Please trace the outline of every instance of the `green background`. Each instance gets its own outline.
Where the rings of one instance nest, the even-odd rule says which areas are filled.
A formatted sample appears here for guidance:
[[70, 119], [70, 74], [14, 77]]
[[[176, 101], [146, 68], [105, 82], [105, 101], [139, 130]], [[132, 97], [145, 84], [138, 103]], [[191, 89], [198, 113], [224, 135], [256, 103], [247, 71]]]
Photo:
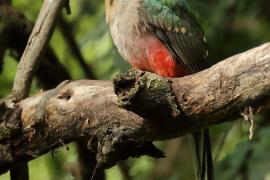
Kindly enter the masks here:
[[[213, 63], [266, 42], [270, 41], [270, 0], [206, 0], [202, 1], [190, 0], [189, 2], [205, 32], [207, 37], [209, 47], [210, 57]], [[220, 125], [211, 128], [211, 134], [213, 142], [213, 151], [216, 179], [221, 180], [244, 180], [248, 179], [255, 180], [270, 179], [270, 142], [269, 113], [261, 114], [256, 116], [255, 133], [252, 141], [248, 141], [248, 124], [241, 120]], [[83, 55], [97, 79], [112, 79], [114, 74], [127, 71], [130, 67], [120, 56], [112, 43], [108, 27], [105, 22], [104, 11], [104, 2], [101, 0], [70, 0], [72, 15], [67, 15], [63, 11], [63, 15], [70, 25], [79, 47]], [[161, 149], [165, 151], [167, 158], [158, 160], [147, 157], [143, 157], [136, 159], [129, 159], [123, 163], [128, 167], [130, 175], [136, 180], [143, 179], [164, 179], [173, 180], [182, 179], [186, 180], [193, 179], [193, 175], [189, 144], [185, 138], [156, 143]], [[77, 158], [76, 147], [74, 144], [69, 144], [69, 151], [64, 148], [60, 148], [54, 151], [54, 157], [49, 153], [34, 160], [29, 163], [31, 180], [39, 180], [74, 179], [69, 170], [76, 165]], [[71, 74], [73, 79], [80, 79], [85, 78], [84, 73], [74, 57], [71, 53], [58, 26], [50, 43], [61, 62]], [[11, 88], [16, 69], [17, 63], [11, 51], [7, 50], [4, 57], [4, 63], [3, 70], [0, 75], [0, 97], [4, 97], [10, 93]], [[30, 20], [34, 22], [41, 6], [42, 0], [13, 0], [12, 4], [19, 10]], [[122, 179], [123, 174], [118, 165], [106, 171], [107, 180], [117, 180]], [[35, 78], [32, 89], [32, 94], [38, 91], [42, 88]], [[0, 177], [0, 179], [9, 179], [8, 173]], [[1, 20], [0, 22], [0, 40], [1, 38]]]

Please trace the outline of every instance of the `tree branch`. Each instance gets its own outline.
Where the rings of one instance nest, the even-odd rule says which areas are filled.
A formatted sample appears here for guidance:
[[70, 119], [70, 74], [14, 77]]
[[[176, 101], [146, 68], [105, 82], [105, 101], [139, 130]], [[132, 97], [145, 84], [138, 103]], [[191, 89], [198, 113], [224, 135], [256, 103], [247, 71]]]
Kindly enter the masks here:
[[[41, 61], [40, 60], [46, 49], [51, 36], [54, 29], [57, 17], [60, 12], [67, 2], [67, 0], [55, 0], [53, 1], [49, 0], [45, 0], [43, 4], [33, 30], [28, 41], [28, 43], [19, 63], [17, 69], [13, 85], [12, 94], [4, 101], [19, 101], [28, 96], [34, 74], [39, 65]], [[29, 179], [28, 170], [27, 164], [19, 162], [11, 168], [11, 179], [17, 179], [19, 174], [21, 179], [25, 180]], [[11, 102], [11, 107], [13, 104]], [[19, 127], [17, 125], [16, 129]]]
[[[98, 168], [106, 168], [110, 167], [120, 160], [132, 156], [147, 154], [159, 158], [163, 155], [149, 143], [156, 140], [163, 140], [181, 136], [220, 123], [240, 117], [240, 113], [248, 106], [260, 109], [269, 109], [270, 89], [270, 43], [269, 43], [229, 58], [204, 71], [187, 77], [172, 79], [166, 79], [151, 73], [131, 70], [127, 75], [116, 78], [115, 83], [115, 90], [111, 81], [104, 81], [81, 80], [62, 83], [55, 89], [39, 93], [20, 102], [15, 109], [0, 109], [0, 118], [6, 120], [7, 124], [0, 131], [0, 172], [4, 172], [20, 160], [27, 161], [33, 159], [66, 143], [80, 139], [88, 140], [88, 145], [97, 155]], [[18, 133], [13, 132], [12, 122], [19, 117], [22, 123], [22, 131]], [[127, 110], [117, 104], [124, 106]]]
[[55, 28], [56, 21], [59, 16], [60, 12], [67, 2], [67, 0], [55, 0], [53, 1], [49, 0], [45, 0], [43, 4], [36, 22], [32, 32], [29, 38], [28, 43], [19, 63], [17, 69], [13, 86], [13, 95], [16, 99], [20, 100], [27, 96], [29, 92], [32, 80], [35, 72], [40, 62], [40, 60], [47, 47], [47, 45]]
[[92, 79], [96, 79], [95, 75], [94, 74], [91, 70], [92, 68], [88, 65], [81, 52], [78, 46], [75, 38], [72, 33], [73, 33], [71, 27], [66, 21], [63, 16], [60, 16], [59, 19], [59, 27], [66, 42], [72, 54], [76, 59], [87, 78]]
[[[0, 8], [1, 14], [0, 21], [4, 22], [3, 28], [0, 28], [0, 73], [1, 71], [1, 59], [2, 61], [1, 54], [4, 55], [6, 49], [10, 49], [14, 58], [18, 61], [22, 55], [34, 25], [31, 21], [30, 21], [19, 11], [9, 4], [0, 4]], [[44, 89], [49, 89], [53, 88], [64, 80], [72, 78], [71, 77], [65, 67], [61, 64], [54, 51], [51, 47], [48, 47], [46, 51], [36, 72], [36, 76]]]
[[[5, 26], [0, 30], [0, 34], [4, 43], [0, 42], [0, 46], [6, 46], [13, 50], [16, 59], [19, 60], [18, 58], [21, 57], [27, 42], [27, 40], [33, 28], [33, 23], [26, 19], [24, 15], [9, 4], [3, 4], [2, 6], [0, 2], [0, 7], [3, 11], [3, 17], [0, 18], [5, 22]], [[62, 81], [70, 78], [69, 74], [64, 67], [59, 62], [52, 49], [49, 46], [45, 52], [45, 53], [37, 70], [36, 75], [39, 81], [45, 89], [53, 88]], [[92, 151], [87, 151], [86, 145], [81, 142], [77, 142], [77, 147], [79, 155], [80, 165], [80, 179], [90, 179], [93, 173], [93, 171], [96, 165], [95, 161], [95, 156]], [[88, 77], [92, 79], [94, 77], [91, 70], [86, 66], [83, 58], [79, 51], [75, 41], [70, 30], [68, 33], [64, 33], [64, 37], [68, 40], [68, 45], [69, 43], [71, 48], [75, 49], [73, 54], [79, 59], [81, 65], [84, 66], [83, 68]], [[60, 22], [60, 28], [65, 32], [64, 29], [70, 28], [63, 18], [61, 15], [58, 21], [58, 25]], [[23, 177], [16, 171], [14, 174], [18, 177]], [[1, 48], [0, 51], [0, 73], [1, 71], [1, 53]], [[21, 166], [17, 169], [22, 169]], [[15, 177], [11, 179], [17, 179]]]

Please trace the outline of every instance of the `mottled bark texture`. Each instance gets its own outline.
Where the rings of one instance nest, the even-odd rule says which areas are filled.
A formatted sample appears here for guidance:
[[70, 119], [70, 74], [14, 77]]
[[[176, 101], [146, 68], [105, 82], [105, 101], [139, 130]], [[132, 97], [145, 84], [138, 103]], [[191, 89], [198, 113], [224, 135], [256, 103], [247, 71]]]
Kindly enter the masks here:
[[162, 157], [162, 153], [150, 143], [156, 140], [163, 140], [181, 136], [215, 124], [235, 119], [243, 112], [246, 107], [265, 109], [269, 108], [270, 88], [270, 45], [269, 43], [229, 58], [202, 72], [182, 78], [166, 79], [151, 73], [131, 70], [128, 74], [117, 76], [114, 81], [114, 86], [111, 81], [99, 81], [87, 80], [67, 81], [60, 84], [57, 88], [37, 94], [7, 108], [4, 102], [0, 106], [0, 117], [1, 121], [0, 128], [0, 170], [2, 174], [18, 161], [26, 161], [33, 159], [62, 145], [78, 139], [88, 140], [88, 145], [97, 155], [98, 168], [107, 168], [113, 166], [117, 161], [132, 156], [138, 156], [146, 154], [156, 157]]

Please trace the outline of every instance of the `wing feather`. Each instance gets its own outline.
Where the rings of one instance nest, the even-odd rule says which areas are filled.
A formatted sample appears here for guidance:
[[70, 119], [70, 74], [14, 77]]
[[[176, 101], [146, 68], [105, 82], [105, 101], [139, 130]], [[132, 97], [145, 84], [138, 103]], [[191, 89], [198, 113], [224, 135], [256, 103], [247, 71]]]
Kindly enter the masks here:
[[153, 32], [168, 48], [176, 59], [186, 67], [190, 73], [194, 73], [206, 68], [209, 67], [210, 63], [207, 59], [208, 54], [203, 31], [196, 19], [194, 15], [184, 0], [143, 0], [141, 8], [142, 8], [141, 13], [143, 13], [143, 22], [149, 30]]

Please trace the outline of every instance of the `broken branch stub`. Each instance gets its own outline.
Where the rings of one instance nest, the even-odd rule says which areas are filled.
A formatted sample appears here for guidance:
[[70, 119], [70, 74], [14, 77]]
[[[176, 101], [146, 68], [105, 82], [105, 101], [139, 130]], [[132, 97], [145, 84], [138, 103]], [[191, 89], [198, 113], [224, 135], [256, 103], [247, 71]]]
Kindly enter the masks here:
[[180, 113], [179, 107], [178, 107], [175, 96], [172, 92], [171, 83], [169, 80], [152, 73], [146, 73], [142, 71], [131, 69], [128, 73], [120, 74], [115, 76], [113, 81], [114, 85], [115, 92], [118, 98], [118, 104], [123, 107], [136, 113], [143, 117], [147, 118], [151, 118], [164, 119], [168, 120], [168, 118], [173, 119], [179, 117]]

